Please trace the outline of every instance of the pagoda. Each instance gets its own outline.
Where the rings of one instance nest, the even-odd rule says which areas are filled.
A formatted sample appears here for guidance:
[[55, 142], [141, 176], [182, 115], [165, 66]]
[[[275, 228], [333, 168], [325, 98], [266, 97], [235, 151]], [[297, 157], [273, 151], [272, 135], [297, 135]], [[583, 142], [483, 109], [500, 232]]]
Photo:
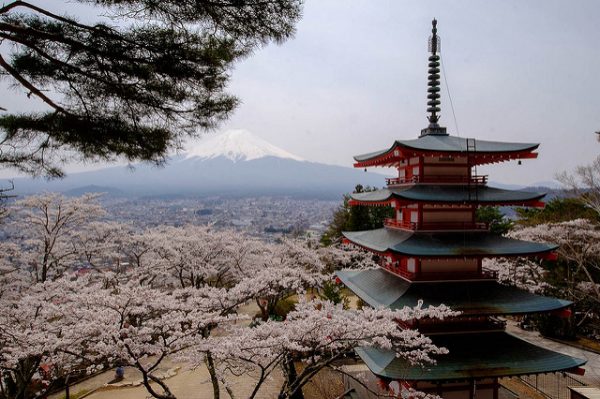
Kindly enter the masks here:
[[499, 378], [565, 371], [581, 373], [585, 361], [535, 346], [505, 331], [505, 322], [499, 317], [549, 312], [564, 313], [572, 302], [537, 295], [499, 283], [495, 275], [482, 269], [482, 259], [501, 257], [532, 257], [555, 260], [557, 246], [511, 239], [491, 233], [488, 225], [476, 221], [476, 210], [483, 206], [508, 206], [543, 207], [541, 200], [545, 194], [495, 188], [487, 186], [487, 176], [477, 175], [476, 166], [512, 160], [535, 159], [539, 144], [486, 141], [449, 135], [446, 128], [439, 125], [440, 101], [440, 60], [436, 21], [433, 20], [432, 36], [429, 40], [428, 116], [429, 124], [416, 139], [396, 140], [390, 148], [355, 157], [355, 167], [363, 168], [376, 166], [396, 168], [398, 177], [386, 179], [387, 186], [381, 190], [351, 194], [351, 206], [389, 206], [394, 208], [394, 217], [386, 220], [381, 229], [343, 233], [345, 242], [361, 247], [378, 255], [381, 267], [369, 270], [338, 272], [338, 279], [370, 306], [399, 309], [405, 306], [413, 307], [422, 302], [424, 308], [444, 304], [462, 314], [442, 321], [422, 320], [407, 324], [406, 328], [417, 328], [437, 345], [449, 349], [449, 354], [437, 357], [435, 366], [415, 367], [391, 351], [374, 348], [356, 348], [356, 352], [372, 372], [384, 381], [399, 381], [401, 385], [448, 398], [498, 398]]

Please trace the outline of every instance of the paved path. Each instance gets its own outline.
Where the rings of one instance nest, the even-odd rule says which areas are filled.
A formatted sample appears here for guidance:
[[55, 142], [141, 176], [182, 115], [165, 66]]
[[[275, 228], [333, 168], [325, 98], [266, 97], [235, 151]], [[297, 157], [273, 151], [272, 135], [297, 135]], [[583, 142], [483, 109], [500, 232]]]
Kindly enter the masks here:
[[[81, 383], [71, 387], [71, 394], [85, 394], [92, 391], [84, 398], [89, 399], [144, 399], [152, 397], [141, 383], [141, 374], [133, 368], [126, 368], [124, 380], [116, 384], [107, 384], [114, 376], [114, 369], [93, 377]], [[192, 370], [176, 365], [167, 363], [155, 374], [160, 377], [167, 377], [163, 379], [177, 398], [192, 399], [205, 399], [214, 397], [207, 368], [203, 367]], [[255, 379], [251, 376], [245, 375], [240, 377], [232, 376], [226, 378], [237, 397], [244, 398], [254, 389]], [[283, 376], [277, 371], [261, 388], [257, 396], [258, 399], [271, 399], [277, 397]], [[59, 393], [50, 397], [50, 399], [58, 399], [64, 397], [64, 393]], [[222, 389], [222, 397], [228, 397], [224, 389]], [[158, 386], [156, 391], [161, 392]]]
[[[207, 399], [213, 397], [212, 386], [210, 382], [208, 372], [205, 368], [194, 370], [183, 370], [173, 377], [164, 380], [174, 394], [177, 398], [192, 399]], [[118, 388], [118, 393], [113, 390], [102, 389], [86, 397], [88, 399], [113, 399], [118, 397], [120, 399], [144, 399], [151, 396], [143, 386], [127, 387]], [[254, 386], [253, 379], [247, 376], [241, 377], [232, 377], [228, 378], [230, 385], [236, 396], [243, 398], [250, 393]], [[269, 383], [262, 387], [257, 398], [266, 399], [272, 399], [277, 397], [279, 384], [272, 382], [280, 382], [281, 375], [278, 375]], [[224, 389], [221, 390], [222, 397], [228, 397]]]
[[586, 371], [584, 376], [574, 376], [579, 380], [591, 385], [600, 387], [600, 354], [580, 349], [558, 342], [544, 338], [536, 331], [530, 331], [524, 330], [518, 327], [516, 322], [509, 320], [507, 322], [507, 331], [529, 342], [548, 349], [578, 358], [587, 360], [587, 362], [583, 367]]

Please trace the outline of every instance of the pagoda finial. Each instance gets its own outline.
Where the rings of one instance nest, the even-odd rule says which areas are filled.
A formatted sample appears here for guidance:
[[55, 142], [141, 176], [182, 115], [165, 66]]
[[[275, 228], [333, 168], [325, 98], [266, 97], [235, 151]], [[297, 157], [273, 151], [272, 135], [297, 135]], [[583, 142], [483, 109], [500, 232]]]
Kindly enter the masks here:
[[438, 125], [440, 108], [440, 80], [439, 82], [440, 74], [440, 56], [437, 54], [441, 47], [441, 41], [437, 33], [437, 21], [435, 17], [432, 21], [432, 35], [428, 38], [429, 50], [431, 54], [428, 59], [429, 74], [428, 79], [427, 112], [431, 114], [427, 118], [430, 123], [428, 128], [422, 130], [421, 135], [430, 134], [447, 134], [446, 129]]
[[437, 35], [437, 20], [433, 18], [432, 25], [432, 35], [429, 39], [429, 50], [431, 53], [429, 60], [428, 94], [427, 111], [432, 114], [427, 118], [431, 124], [437, 124], [439, 117], [437, 114], [440, 110], [439, 106], [441, 102], [439, 100], [440, 96], [439, 92], [440, 78], [439, 74], [440, 70], [439, 55], [437, 54], [439, 47], [439, 38]]

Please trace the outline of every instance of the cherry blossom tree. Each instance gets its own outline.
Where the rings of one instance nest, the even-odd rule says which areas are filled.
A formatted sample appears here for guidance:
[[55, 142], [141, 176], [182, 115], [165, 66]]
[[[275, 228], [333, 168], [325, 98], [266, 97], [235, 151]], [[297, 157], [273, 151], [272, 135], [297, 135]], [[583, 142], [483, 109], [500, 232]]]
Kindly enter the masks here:
[[340, 244], [336, 245], [331, 245], [320, 247], [316, 249], [322, 261], [325, 263], [327, 272], [332, 273], [338, 270], [347, 269], [370, 269], [379, 267], [379, 264], [375, 260], [374, 254], [354, 245]]
[[77, 308], [77, 302], [73, 302], [85, 281], [60, 278], [62, 279], [29, 285], [17, 296], [3, 296], [0, 301], [3, 310], [0, 314], [0, 371], [3, 377], [2, 394], [4, 398], [15, 398], [44, 397], [46, 393], [57, 386], [57, 382], [73, 371], [84, 369], [93, 363], [86, 359], [86, 344], [90, 340], [73, 310]]
[[[204, 290], [188, 288], [184, 289], [166, 290], [151, 287], [130, 276], [127, 282], [109, 281], [104, 290], [93, 286], [86, 291], [77, 313], [90, 338], [90, 342], [87, 349], [97, 358], [103, 358], [110, 362], [118, 361], [124, 365], [134, 367], [141, 372], [143, 384], [151, 395], [160, 399], [171, 399], [175, 398], [168, 385], [155, 374], [158, 368], [165, 359], [200, 345], [204, 339], [204, 331], [229, 319], [228, 315], [222, 315], [222, 301], [227, 301], [222, 292], [212, 289]], [[158, 385], [158, 390], [153, 384]]]
[[85, 268], [108, 268], [113, 270], [118, 269], [124, 258], [123, 247], [129, 243], [130, 227], [124, 224], [115, 222], [104, 222], [97, 221], [86, 224], [77, 230], [76, 234], [72, 234], [70, 241], [76, 256], [79, 264]]
[[[318, 373], [327, 368], [337, 371], [341, 371], [335, 363], [350, 354], [356, 346], [373, 346], [396, 351], [398, 357], [402, 357], [416, 367], [435, 363], [433, 356], [447, 353], [446, 348], [439, 348], [432, 344], [431, 340], [415, 330], [399, 328], [398, 321], [411, 321], [422, 318], [443, 318], [458, 314], [443, 306], [424, 310], [420, 307], [397, 310], [365, 308], [358, 310], [345, 310], [342, 305], [320, 300], [302, 300], [283, 322], [269, 320], [260, 324], [253, 328], [241, 328], [235, 325], [226, 337], [211, 337], [214, 356], [222, 362], [220, 372], [238, 375], [251, 373], [255, 375], [256, 382], [252, 390], [245, 397], [249, 399], [255, 398], [261, 387], [276, 369], [283, 368], [285, 378], [279, 398], [302, 398], [302, 388]], [[296, 362], [302, 362], [303, 366], [299, 372], [296, 368]]]
[[146, 269], [146, 274], [150, 277], [154, 278], [154, 276], [148, 268], [152, 267], [153, 263], [152, 261], [153, 255], [152, 250], [153, 244], [149, 231], [143, 231], [141, 232], [131, 232], [120, 237], [119, 236], [120, 243], [119, 247], [124, 263], [133, 268]]
[[71, 240], [74, 234], [83, 226], [105, 215], [105, 211], [97, 202], [99, 194], [87, 194], [80, 197], [68, 198], [56, 193], [48, 193], [40, 195], [31, 196], [17, 202], [15, 208], [14, 226], [21, 236], [16, 238], [23, 249], [23, 254], [20, 267], [31, 271], [35, 281], [42, 282], [59, 277], [76, 254], [76, 251]]
[[316, 287], [327, 278], [325, 264], [320, 253], [303, 241], [285, 239], [281, 243], [270, 244], [230, 231], [217, 231], [205, 226], [190, 226], [177, 228], [171, 227], [154, 229], [145, 233], [144, 238], [149, 244], [149, 251], [152, 255], [148, 261], [150, 273], [161, 273], [163, 282], [182, 288], [190, 287], [201, 288], [206, 286], [217, 287], [231, 287], [239, 284], [253, 294], [261, 312], [261, 318], [268, 319], [278, 302], [295, 294], [309, 287]]
[[305, 290], [310, 287], [317, 287], [329, 278], [324, 272], [325, 265], [317, 252], [309, 248], [303, 242], [286, 239], [279, 244], [267, 246], [266, 259], [253, 271], [252, 277], [245, 279], [245, 284], [261, 287], [260, 295], [255, 298], [261, 313], [261, 318], [264, 322], [273, 314], [276, 306], [279, 302]]
[[[161, 227], [137, 233], [125, 225], [100, 221], [105, 211], [96, 203], [97, 195], [68, 199], [56, 194], [29, 197], [17, 203], [12, 222], [15, 231], [23, 231], [0, 246], [0, 296], [0, 308], [5, 309], [0, 316], [0, 369], [12, 383], [6, 397], [24, 398], [43, 394], [71, 374], [102, 367], [111, 367], [118, 362], [139, 369], [148, 392], [158, 399], [174, 399], [173, 391], [156, 372], [166, 359], [177, 359], [208, 368], [215, 398], [219, 398], [222, 385], [233, 396], [226, 382], [224, 371], [259, 373], [252, 398], [275, 369], [283, 369], [287, 379], [281, 393], [286, 397], [299, 397], [302, 388], [320, 369], [331, 368], [356, 345], [374, 345], [392, 349], [418, 364], [430, 361], [429, 354], [444, 353], [417, 332], [401, 329], [396, 321], [427, 317], [444, 317], [452, 314], [446, 309], [407, 309], [397, 312], [369, 309], [348, 311], [328, 301], [307, 299], [307, 290], [316, 289], [330, 279], [335, 265], [356, 263], [363, 267], [370, 265], [373, 259], [355, 250], [317, 247], [312, 242], [286, 239], [277, 243], [267, 243], [229, 231], [217, 231], [207, 226]], [[269, 318], [278, 302], [291, 297], [300, 297], [300, 302], [284, 321], [277, 322]], [[240, 305], [257, 302], [261, 321], [250, 328], [250, 316], [239, 314]], [[91, 272], [84, 274], [70, 272], [84, 265]], [[43, 380], [46, 386], [32, 390], [35, 380]], [[299, 360], [305, 365], [296, 371]]]
[[[149, 230], [143, 234], [143, 240], [136, 238], [130, 243], [137, 245], [141, 240], [147, 243], [145, 260], [137, 263], [141, 281], [152, 286], [172, 289], [195, 290], [199, 292], [220, 292], [227, 301], [221, 300], [216, 303], [214, 309], [222, 317], [230, 317], [236, 312], [236, 308], [248, 301], [253, 300], [258, 304], [262, 319], [266, 320], [273, 311], [278, 302], [310, 287], [315, 287], [328, 277], [322, 273], [324, 266], [318, 253], [308, 247], [302, 242], [286, 240], [278, 244], [269, 244], [229, 231], [217, 231], [205, 226], [186, 226], [178, 228], [164, 227]], [[211, 349], [203, 351], [202, 361], [209, 371], [215, 397], [219, 397], [220, 385], [216, 371], [216, 366]], [[200, 334], [206, 339], [219, 324], [215, 322], [207, 325]], [[129, 252], [127, 243], [124, 247], [125, 252]]]
[[572, 221], [557, 223], [543, 224], [518, 230], [513, 233], [514, 237], [525, 240], [553, 243], [559, 245], [558, 251], [559, 259], [565, 261], [567, 265], [567, 273], [564, 278], [570, 299], [579, 299], [583, 293], [578, 291], [578, 282], [587, 282], [596, 301], [600, 302], [600, 286], [598, 282], [598, 275], [600, 271], [600, 227], [585, 219], [578, 219]]
[[[431, 354], [445, 353], [443, 349], [434, 347], [429, 340], [413, 330], [402, 330], [396, 321], [428, 317], [445, 317], [454, 314], [445, 308], [409, 309], [398, 311], [367, 309], [348, 311], [327, 301], [301, 301], [284, 322], [269, 320], [252, 328], [241, 322], [244, 318], [230, 312], [251, 294], [247, 285], [240, 283], [228, 289], [207, 286], [170, 289], [158, 288], [144, 283], [134, 268], [126, 273], [116, 274], [95, 272], [84, 276], [66, 275], [56, 280], [32, 285], [20, 298], [11, 300], [3, 299], [2, 304], [7, 310], [0, 315], [0, 369], [18, 389], [6, 397], [22, 398], [42, 395], [68, 374], [84, 369], [93, 370], [117, 363], [137, 368], [141, 372], [143, 384], [151, 395], [160, 399], [175, 399], [169, 385], [155, 373], [166, 358], [185, 360], [196, 365], [205, 365], [209, 353], [216, 373], [221, 374], [227, 369], [237, 372], [259, 372], [259, 377], [249, 397], [253, 397], [275, 369], [281, 367], [285, 370], [286, 382], [282, 389], [283, 397], [293, 397], [318, 371], [327, 367], [335, 368], [335, 361], [347, 355], [355, 345], [372, 345], [395, 350], [417, 365], [431, 362]], [[29, 392], [35, 379], [45, 380], [46, 386]], [[207, 334], [219, 325], [223, 331], [218, 337]], [[297, 373], [294, 363], [301, 360], [306, 365]], [[40, 366], [44, 366], [45, 374], [40, 373]]]
[[12, 298], [25, 288], [31, 284], [30, 276], [28, 272], [16, 266], [15, 265], [22, 256], [22, 252], [20, 246], [10, 241], [0, 241], [0, 300], [9, 296]]
[[499, 278], [502, 282], [538, 293], [543, 293], [561, 297], [573, 301], [579, 316], [575, 320], [578, 326], [583, 326], [586, 321], [600, 319], [600, 227], [586, 219], [578, 219], [570, 221], [555, 223], [548, 223], [516, 229], [509, 233], [509, 237], [530, 241], [558, 244], [558, 264], [546, 265], [532, 259], [514, 258], [498, 260], [488, 260], [484, 262], [484, 268], [498, 272]]
[[153, 268], [159, 268], [172, 277], [171, 282], [178, 285], [182, 288], [189, 287], [200, 288], [207, 285], [217, 287], [230, 285], [240, 280], [248, 270], [257, 260], [255, 255], [262, 251], [263, 244], [239, 234], [229, 231], [216, 231], [206, 226], [198, 226], [188, 225], [181, 227], [167, 227], [154, 229], [146, 233], [146, 238], [150, 243], [153, 256]]
[[498, 276], [498, 281], [504, 284], [513, 286], [535, 293], [543, 293], [550, 285], [545, 281], [547, 272], [540, 264], [540, 261], [528, 258], [494, 258], [490, 259], [486, 258], [483, 261], [483, 268], [488, 271], [494, 272]]
[[600, 215], [600, 155], [590, 164], [577, 167], [574, 173], [563, 172], [556, 177], [566, 188], [579, 197], [582, 201], [599, 215]]

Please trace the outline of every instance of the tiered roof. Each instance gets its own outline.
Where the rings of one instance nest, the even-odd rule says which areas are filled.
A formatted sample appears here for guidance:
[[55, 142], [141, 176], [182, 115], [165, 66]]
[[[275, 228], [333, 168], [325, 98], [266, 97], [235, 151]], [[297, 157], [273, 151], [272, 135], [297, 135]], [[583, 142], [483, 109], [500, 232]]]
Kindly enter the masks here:
[[442, 154], [459, 155], [469, 154], [473, 163], [478, 165], [516, 159], [537, 158], [537, 153], [532, 152], [538, 148], [539, 143], [518, 143], [477, 140], [474, 149], [468, 138], [453, 136], [446, 133], [430, 133], [411, 140], [396, 140], [390, 148], [383, 150], [355, 156], [355, 167], [381, 166], [392, 165], [404, 159], [420, 155], [438, 155]]
[[503, 205], [520, 206], [541, 206], [540, 199], [544, 197], [545, 193], [523, 191], [519, 190], [508, 190], [484, 186], [420, 184], [397, 187], [391, 187], [369, 192], [355, 193], [351, 194], [351, 200], [354, 201], [353, 205], [367, 205], [378, 202], [382, 203], [396, 200], [407, 203], [461, 204]]
[[570, 306], [572, 302], [564, 300], [536, 295], [520, 289], [500, 284], [496, 281], [464, 281], [432, 282], [420, 283], [410, 282], [383, 269], [379, 268], [359, 271], [346, 270], [337, 273], [338, 278], [350, 289], [370, 305], [376, 308], [381, 307], [387, 307], [393, 310], [417, 306], [421, 301], [423, 307], [436, 306], [443, 304], [467, 316], [490, 316], [524, 314], [554, 311]]
[[508, 238], [487, 232], [470, 232], [450, 233], [446, 232], [432, 233], [424, 233], [386, 228], [381, 229], [343, 233], [346, 238], [353, 243], [368, 249], [382, 253], [389, 251], [404, 255], [418, 257], [460, 257], [469, 256], [473, 257], [506, 256], [529, 256], [542, 255], [557, 249], [558, 245], [531, 242]]
[[545, 349], [522, 340], [508, 333], [502, 332], [485, 332], [483, 333], [434, 335], [430, 337], [435, 345], [447, 348], [450, 353], [436, 357], [437, 362], [434, 366], [416, 367], [392, 351], [373, 348], [355, 348], [356, 352], [366, 364], [372, 372], [378, 376], [395, 380], [414, 381], [448, 381], [478, 378], [503, 377], [573, 370], [583, 365], [586, 361]]

